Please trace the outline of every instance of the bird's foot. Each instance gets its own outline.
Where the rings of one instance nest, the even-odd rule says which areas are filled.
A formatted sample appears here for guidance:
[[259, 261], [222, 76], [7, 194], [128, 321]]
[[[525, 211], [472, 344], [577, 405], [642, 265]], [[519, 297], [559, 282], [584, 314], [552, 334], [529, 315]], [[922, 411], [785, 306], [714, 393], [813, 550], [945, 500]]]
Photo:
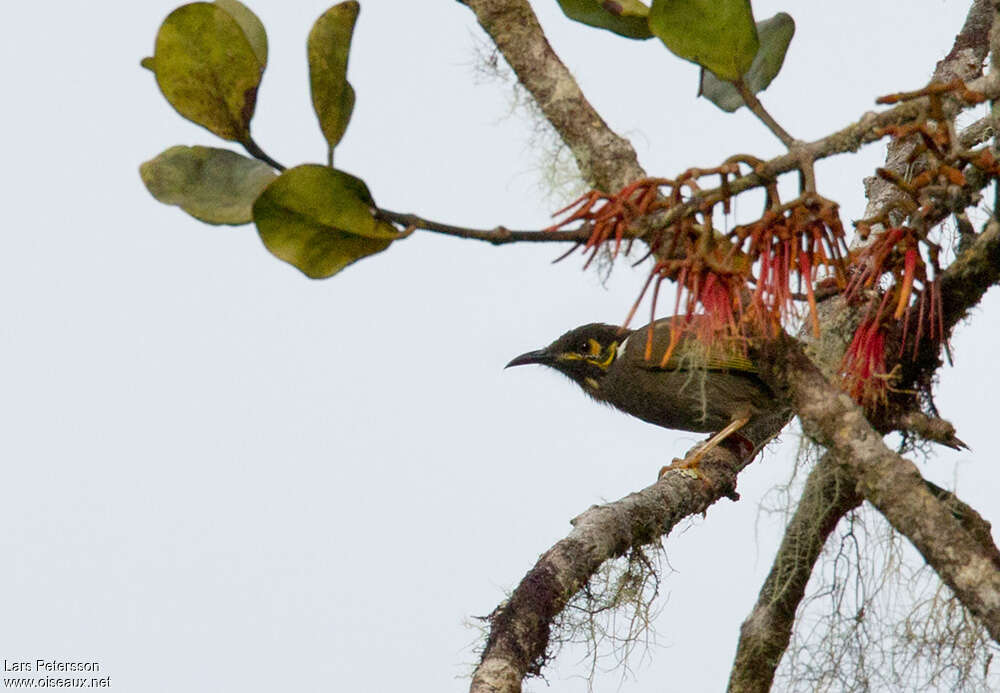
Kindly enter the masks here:
[[689, 478], [698, 479], [705, 479], [701, 473], [699, 467], [701, 461], [704, 456], [704, 449], [700, 449], [692, 455], [683, 459], [674, 458], [670, 465], [663, 466], [660, 470], [658, 476], [658, 481], [667, 473], [671, 471], [676, 471]]

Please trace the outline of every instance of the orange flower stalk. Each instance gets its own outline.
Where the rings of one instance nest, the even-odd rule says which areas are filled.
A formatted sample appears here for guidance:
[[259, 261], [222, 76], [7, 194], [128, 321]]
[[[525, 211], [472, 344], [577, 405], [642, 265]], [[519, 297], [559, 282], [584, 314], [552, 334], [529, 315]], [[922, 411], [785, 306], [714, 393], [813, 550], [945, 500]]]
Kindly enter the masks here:
[[889, 380], [885, 364], [885, 335], [879, 319], [864, 320], [856, 330], [852, 341], [843, 358], [840, 369], [844, 384], [849, 394], [858, 402], [868, 408], [886, 401]]
[[[915, 358], [921, 341], [925, 336], [936, 343], [945, 339], [939, 284], [936, 278], [940, 272], [936, 259], [940, 250], [938, 246], [909, 227], [887, 228], [855, 258], [855, 266], [860, 268], [853, 276], [845, 293], [847, 300], [856, 300], [862, 289], [879, 289], [885, 275], [891, 275], [893, 283], [884, 290], [883, 301], [891, 298], [895, 305], [891, 320], [904, 321], [899, 353], [901, 358], [911, 337], [911, 322], [915, 322], [912, 353]], [[933, 271], [934, 279], [929, 279], [929, 268]], [[930, 258], [926, 259], [922, 247]], [[884, 315], [879, 319], [888, 319], [888, 315]]]
[[650, 178], [637, 181], [625, 187], [615, 195], [608, 195], [599, 191], [591, 191], [578, 198], [552, 216], [558, 216], [571, 212], [567, 217], [544, 230], [555, 231], [579, 220], [591, 224], [591, 234], [584, 246], [585, 250], [593, 250], [585, 265], [585, 269], [596, 255], [598, 248], [613, 237], [615, 245], [611, 255], [616, 256], [620, 251], [621, 244], [630, 226], [640, 217], [670, 206], [670, 202], [658, 199], [660, 187], [676, 185], [674, 180], [663, 178]]
[[[785, 318], [798, 316], [796, 301], [801, 296], [803, 288], [809, 305], [813, 331], [818, 337], [819, 329], [814, 290], [821, 271], [832, 275], [841, 286], [845, 281], [844, 258], [847, 253], [844, 241], [845, 234], [835, 204], [815, 196], [803, 196], [790, 203], [768, 210], [758, 222], [734, 228], [730, 234], [737, 248], [743, 249], [750, 261], [757, 266], [755, 285], [751, 298], [752, 304], [762, 323], [778, 324]], [[793, 276], [797, 283], [795, 292], [792, 286]]]

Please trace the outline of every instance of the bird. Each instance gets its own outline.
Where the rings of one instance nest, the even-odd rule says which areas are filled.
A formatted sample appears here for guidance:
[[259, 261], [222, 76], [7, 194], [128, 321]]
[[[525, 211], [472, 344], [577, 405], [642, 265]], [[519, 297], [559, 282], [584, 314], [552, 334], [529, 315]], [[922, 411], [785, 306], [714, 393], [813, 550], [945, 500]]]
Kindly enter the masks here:
[[570, 330], [545, 347], [519, 355], [510, 361], [505, 368], [533, 364], [548, 366], [569, 377], [590, 397], [649, 423], [669, 429], [714, 434], [692, 457], [663, 467], [658, 477], [673, 469], [687, 470], [697, 476], [698, 464], [712, 448], [735, 434], [753, 450], [754, 445], [736, 433], [755, 417], [775, 414], [787, 408], [758, 376], [757, 366], [744, 350], [722, 340], [704, 341], [698, 338], [700, 316], [675, 316], [661, 319], [634, 330], [603, 323], [590, 323]]

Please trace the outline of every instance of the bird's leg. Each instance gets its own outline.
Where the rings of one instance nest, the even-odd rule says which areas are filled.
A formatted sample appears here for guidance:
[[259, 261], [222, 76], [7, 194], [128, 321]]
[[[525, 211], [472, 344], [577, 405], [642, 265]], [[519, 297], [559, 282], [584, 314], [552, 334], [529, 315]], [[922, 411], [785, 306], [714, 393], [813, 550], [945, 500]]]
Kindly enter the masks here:
[[737, 412], [727, 426], [709, 439], [692, 455], [682, 460], [675, 458], [670, 465], [662, 467], [657, 478], [662, 478], [668, 471], [677, 470], [700, 478], [698, 470], [701, 461], [707, 453], [745, 425], [751, 418], [749, 412]]

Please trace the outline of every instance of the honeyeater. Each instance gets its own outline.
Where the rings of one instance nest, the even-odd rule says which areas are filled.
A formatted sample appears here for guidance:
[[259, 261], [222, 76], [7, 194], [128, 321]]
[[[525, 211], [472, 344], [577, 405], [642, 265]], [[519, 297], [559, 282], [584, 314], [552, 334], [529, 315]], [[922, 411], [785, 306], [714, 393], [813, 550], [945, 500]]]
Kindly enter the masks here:
[[[738, 345], [717, 338], [710, 343], [698, 339], [697, 318], [678, 317], [673, 321], [668, 317], [634, 330], [601, 323], [591, 323], [570, 330], [544, 348], [522, 354], [509, 362], [506, 367], [535, 364], [548, 366], [568, 376], [593, 398], [650, 423], [670, 429], [716, 434], [690, 459], [662, 468], [661, 475], [669, 468], [695, 468], [708, 450], [736, 432], [757, 416], [772, 415], [786, 408], [759, 378], [755, 364]], [[669, 349], [670, 355], [664, 364], [663, 359]]]

